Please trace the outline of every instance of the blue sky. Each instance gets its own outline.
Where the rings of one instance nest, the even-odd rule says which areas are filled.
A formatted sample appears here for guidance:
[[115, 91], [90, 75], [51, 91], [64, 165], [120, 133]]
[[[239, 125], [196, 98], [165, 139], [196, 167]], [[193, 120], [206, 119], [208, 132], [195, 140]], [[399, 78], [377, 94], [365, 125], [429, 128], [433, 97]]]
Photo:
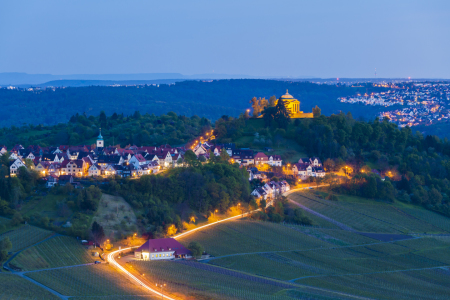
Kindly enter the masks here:
[[99, 74], [176, 72], [186, 74], [217, 73], [262, 76], [373, 77], [376, 67], [378, 77], [450, 78], [450, 0], [407, 1], [338, 1], [334, 0], [294, 1], [248, 1], [242, 0], [206, 1], [137, 1], [91, 0], [63, 1], [59, 0], [19, 1], [0, 0], [0, 72], [17, 72], [63, 74]]

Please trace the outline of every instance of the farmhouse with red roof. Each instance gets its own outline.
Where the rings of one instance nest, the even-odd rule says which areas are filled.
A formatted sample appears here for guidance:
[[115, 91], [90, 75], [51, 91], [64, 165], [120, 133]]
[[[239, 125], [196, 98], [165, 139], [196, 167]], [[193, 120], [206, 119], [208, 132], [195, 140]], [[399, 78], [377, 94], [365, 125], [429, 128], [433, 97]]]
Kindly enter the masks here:
[[186, 258], [191, 257], [191, 251], [186, 248], [176, 240], [172, 238], [165, 238], [163, 239], [150, 239], [135, 251], [135, 258], [145, 260], [169, 260], [177, 258]]

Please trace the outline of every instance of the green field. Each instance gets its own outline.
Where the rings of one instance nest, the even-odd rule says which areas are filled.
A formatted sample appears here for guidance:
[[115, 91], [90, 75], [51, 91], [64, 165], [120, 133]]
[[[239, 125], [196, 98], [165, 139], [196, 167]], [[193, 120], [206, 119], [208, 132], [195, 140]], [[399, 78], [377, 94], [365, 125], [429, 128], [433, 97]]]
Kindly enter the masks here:
[[271, 251], [287, 251], [325, 247], [329, 247], [334, 245], [325, 241], [312, 237], [297, 230], [281, 225], [268, 222], [251, 221], [247, 220], [243, 221], [231, 221], [201, 230], [195, 232], [178, 240], [187, 247], [190, 241], [199, 241], [205, 248], [207, 252], [215, 256], [239, 253], [249, 253]]
[[404, 205], [399, 203], [391, 204], [366, 200], [362, 200], [358, 203], [358, 197], [351, 197], [349, 201], [329, 201], [316, 197], [310, 193], [305, 194], [301, 193], [289, 194], [289, 198], [319, 213], [351, 227], [356, 230], [364, 232], [399, 233], [450, 233], [450, 223], [448, 219], [436, 213], [417, 207], [410, 205]]
[[166, 290], [171, 296], [184, 295], [183, 299], [277, 299], [281, 300], [304, 299], [351, 299], [347, 297], [342, 296], [323, 290], [302, 287], [293, 283], [287, 283], [279, 281], [237, 272], [229, 271], [225, 269], [194, 262], [190, 262], [180, 263], [167, 261], [145, 262], [141, 261], [132, 263], [133, 267], [140, 272], [144, 273], [154, 281], [159, 282], [163, 281], [167, 284]]
[[0, 299], [9, 299], [13, 300], [26, 299], [60, 299], [60, 298], [40, 287], [27, 280], [16, 275], [0, 273]]
[[[234, 272], [287, 283], [296, 283], [320, 289], [344, 293], [331, 297], [335, 299], [350, 296], [377, 299], [447, 299], [450, 294], [450, 233], [450, 219], [418, 207], [401, 203], [389, 203], [370, 201], [363, 198], [339, 195], [339, 201], [328, 201], [311, 193], [296, 193], [288, 197], [327, 217], [351, 227], [354, 231], [340, 229], [330, 221], [308, 212], [317, 226], [307, 226], [238, 220], [195, 232], [180, 239], [185, 246], [192, 241], [198, 241], [211, 254], [215, 256], [203, 262], [203, 266]], [[274, 299], [301, 299], [296, 290], [287, 288], [282, 292], [278, 291], [271, 294]], [[188, 286], [188, 279], [183, 279], [181, 275], [167, 274], [175, 282], [185, 282]], [[318, 299], [317, 295], [310, 295], [308, 299]], [[371, 233], [370, 237], [357, 232]], [[249, 294], [251, 289], [243, 287]], [[248, 296], [237, 296], [239, 300]], [[198, 278], [199, 282], [209, 280]]]
[[90, 263], [97, 259], [92, 255], [92, 251], [87, 250], [75, 239], [71, 237], [61, 236], [57, 236], [35, 246], [33, 246], [23, 251], [11, 261], [11, 264], [24, 270], [31, 270], [69, 266]]
[[11, 252], [16, 252], [34, 244], [50, 236], [52, 232], [29, 225], [25, 225], [18, 228], [0, 235], [0, 240], [7, 236], [8, 236], [12, 243], [12, 247]]
[[148, 295], [148, 292], [129, 280], [122, 274], [111, 266], [104, 264], [87, 266], [74, 267], [52, 270], [26, 273], [27, 276], [39, 282], [64, 295], [71, 296], [87, 297], [96, 296], [118, 296], [139, 295]]
[[36, 213], [42, 216], [46, 216], [53, 219], [59, 220], [63, 220], [57, 214], [57, 203], [65, 198], [65, 195], [60, 195], [48, 194], [44, 196], [35, 196], [30, 199], [24, 203], [20, 211], [23, 216], [31, 216]]

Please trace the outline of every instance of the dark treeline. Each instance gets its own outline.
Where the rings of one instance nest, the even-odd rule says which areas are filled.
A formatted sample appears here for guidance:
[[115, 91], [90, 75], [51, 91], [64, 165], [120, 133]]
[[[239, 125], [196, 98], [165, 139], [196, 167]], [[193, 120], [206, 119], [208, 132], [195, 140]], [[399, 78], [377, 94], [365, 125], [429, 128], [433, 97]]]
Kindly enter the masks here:
[[336, 189], [342, 192], [377, 199], [392, 201], [396, 199], [402, 201], [415, 203], [450, 216], [449, 196], [450, 192], [450, 142], [446, 139], [440, 139], [435, 136], [424, 136], [419, 133], [413, 133], [410, 127], [400, 128], [386, 120], [375, 119], [369, 122], [355, 120], [350, 113], [346, 114], [341, 113], [327, 117], [323, 115], [316, 108], [314, 119], [298, 119], [287, 122], [274, 120], [269, 124], [253, 119], [223, 117], [216, 122], [216, 134], [219, 140], [226, 141], [238, 138], [244, 135], [252, 135], [257, 132], [261, 135], [276, 137], [293, 140], [303, 147], [309, 156], [317, 156], [321, 158], [327, 171], [345, 170], [345, 166], [349, 167], [354, 177]]
[[251, 203], [256, 206], [250, 192], [247, 170], [239, 168], [237, 164], [229, 164], [227, 155], [218, 156], [204, 164], [199, 162], [191, 150], [185, 154], [185, 163], [189, 166], [170, 169], [162, 175], [152, 175], [142, 176], [139, 180], [119, 179], [110, 181], [106, 187], [107, 193], [117, 194], [123, 197], [136, 209], [145, 212], [139, 217], [143, 226], [151, 229], [156, 236], [168, 231], [173, 224], [178, 230], [182, 230], [182, 221], [189, 222], [190, 212], [198, 212], [206, 215], [216, 210], [224, 213], [231, 207], [241, 203]]
[[199, 115], [214, 121], [223, 115], [237, 116], [244, 110], [250, 106], [248, 101], [254, 97], [270, 97], [274, 95], [278, 98], [282, 94], [288, 89], [290, 93], [301, 101], [302, 110], [309, 113], [316, 104], [324, 108], [324, 114], [336, 113], [341, 110], [350, 111], [356, 116], [374, 117], [382, 108], [346, 104], [336, 101], [337, 97], [349, 96], [357, 93], [361, 93], [386, 90], [382, 88], [375, 88], [370, 84], [358, 88], [341, 85], [314, 84], [306, 82], [291, 82], [271, 80], [258, 80], [243, 79], [239, 80], [216, 80], [212, 82], [190, 81], [179, 82], [174, 85], [115, 87], [99, 86], [58, 88], [54, 91], [50, 89], [46, 90], [33, 92], [17, 90], [0, 89], [0, 103], [2, 107], [0, 111], [0, 127], [20, 126], [24, 124], [45, 125], [53, 125], [61, 122], [66, 123], [75, 113], [93, 115], [98, 115], [102, 110], [108, 115], [118, 112], [130, 115], [137, 111], [158, 115], [165, 114], [172, 111], [180, 115]]
[[135, 112], [130, 116], [114, 113], [108, 118], [103, 110], [98, 116], [89, 116], [82, 114], [78, 114], [71, 116], [68, 123], [51, 126], [29, 125], [20, 127], [0, 128], [0, 145], [7, 145], [9, 148], [16, 144], [21, 144], [25, 147], [31, 144], [37, 144], [41, 146], [49, 146], [89, 144], [93, 144], [101, 128], [106, 145], [117, 145], [158, 146], [164, 144], [178, 145], [183, 144], [190, 140], [195, 138], [203, 132], [210, 129], [211, 125], [209, 120], [195, 116], [190, 117], [180, 116], [170, 111], [167, 115], [156, 116], [148, 114], [142, 115], [138, 112]]

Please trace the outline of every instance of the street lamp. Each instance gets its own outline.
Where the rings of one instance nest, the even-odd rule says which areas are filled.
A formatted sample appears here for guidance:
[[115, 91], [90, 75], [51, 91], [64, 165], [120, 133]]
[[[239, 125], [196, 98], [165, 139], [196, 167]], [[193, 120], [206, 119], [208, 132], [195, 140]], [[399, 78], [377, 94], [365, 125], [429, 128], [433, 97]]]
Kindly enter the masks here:
[[164, 297], [163, 292], [163, 287], [167, 286], [165, 285], [167, 284], [159, 284], [161, 285], [156, 284], [156, 288], [157, 287], [159, 286], [161, 289], [161, 294], [162, 298], [161, 299], [165, 298]]

